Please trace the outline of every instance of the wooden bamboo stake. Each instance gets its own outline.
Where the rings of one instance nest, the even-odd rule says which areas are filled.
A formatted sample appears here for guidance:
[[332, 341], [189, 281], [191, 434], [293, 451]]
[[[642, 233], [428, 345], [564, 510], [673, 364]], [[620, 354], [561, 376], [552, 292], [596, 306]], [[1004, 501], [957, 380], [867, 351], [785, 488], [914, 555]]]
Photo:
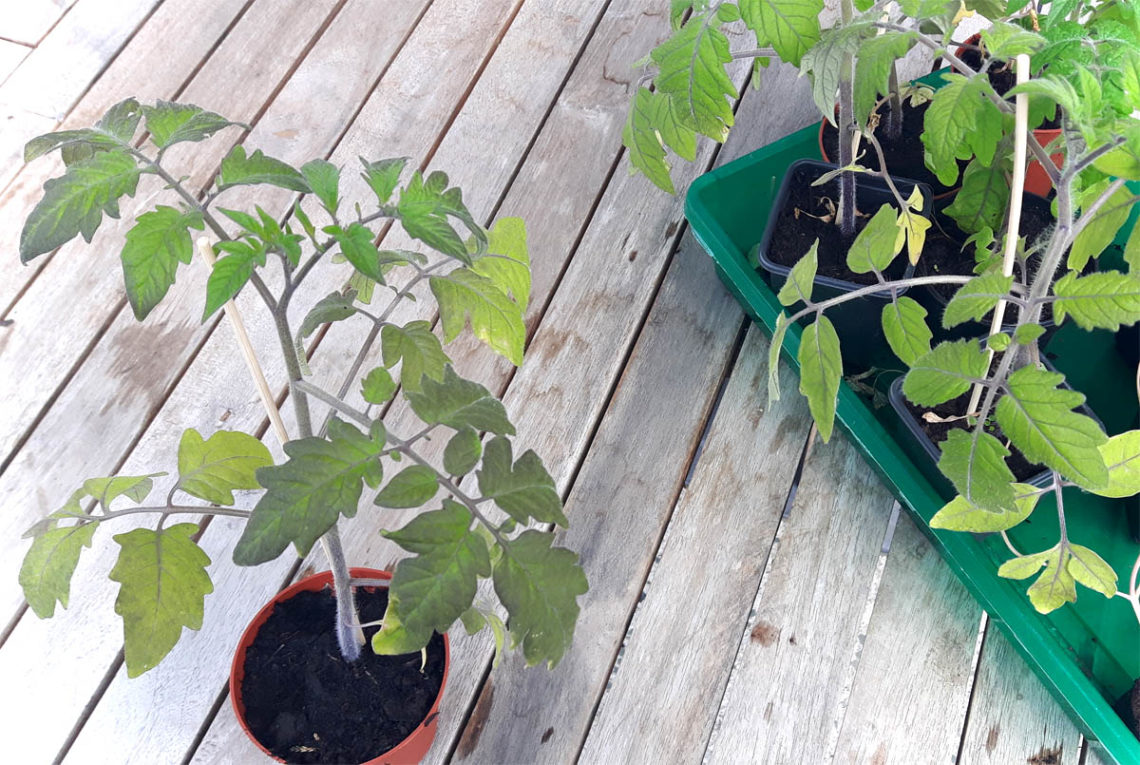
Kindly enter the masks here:
[[[1020, 214], [1022, 208], [1027, 148], [1028, 99], [1025, 93], [1016, 95], [1015, 108], [1014, 163], [1011, 191], [1010, 214], [1004, 251], [1002, 271], [1004, 276], [1012, 276], [1019, 234]], [[1016, 56], [1016, 69], [1017, 85], [1028, 81], [1030, 69], [1030, 57], [1024, 53]], [[1003, 299], [998, 301], [994, 310], [989, 335], [1000, 333], [1007, 302]], [[984, 387], [980, 383], [974, 386], [967, 412], [972, 413], [977, 410]], [[987, 350], [987, 361], [992, 363], [993, 353], [992, 348]]]
[[[224, 304], [224, 310], [230, 321], [247, 366], [257, 389], [264, 408], [268, 415], [277, 436], [282, 445], [290, 440], [280, 413], [248, 335], [241, 315], [234, 301], [230, 300]], [[212, 246], [208, 237], [200, 237], [197, 241], [198, 252], [212, 270], [215, 262]]]

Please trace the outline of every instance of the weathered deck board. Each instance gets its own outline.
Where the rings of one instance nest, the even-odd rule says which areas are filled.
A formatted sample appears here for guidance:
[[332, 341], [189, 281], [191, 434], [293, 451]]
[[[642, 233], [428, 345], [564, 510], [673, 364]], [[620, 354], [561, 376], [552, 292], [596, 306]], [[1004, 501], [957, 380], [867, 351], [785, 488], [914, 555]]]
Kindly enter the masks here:
[[963, 733], [960, 761], [964, 765], [1024, 762], [1057, 765], [1074, 765], [1080, 758], [1080, 733], [998, 628], [991, 622], [987, 628], [977, 671], [967, 725]]
[[891, 506], [890, 497], [846, 438], [837, 432], [830, 444], [816, 444], [808, 456], [790, 516], [782, 521], [755, 599], [754, 612], [741, 645], [707, 752], [708, 762], [821, 762], [832, 758], [837, 742], [847, 693], [858, 661], [859, 638]]
[[898, 521], [865, 639], [839, 737], [834, 761], [845, 765], [872, 762], [901, 764], [934, 761], [936, 752], [942, 754], [938, 761], [951, 762], [958, 746], [969, 700], [981, 610], [912, 521], [904, 513]]
[[31, 51], [29, 47], [21, 44], [0, 39], [0, 84], [10, 74]]
[[0, 86], [0, 181], [1, 189], [22, 162], [22, 146], [28, 135], [49, 130], [59, 122], [160, 0], [79, 0], [75, 5]]
[[[21, 143], [45, 130], [81, 128], [94, 124], [111, 105], [134, 95], [142, 99], [173, 98], [185, 87], [187, 81], [246, 6], [248, 0], [166, 0], [135, 34], [59, 125], [43, 123], [42, 129], [30, 127], [18, 132]], [[27, 165], [22, 164], [22, 147], [20, 143], [21, 164], [7, 187], [0, 180], [0, 252], [16, 253], [24, 220], [42, 195], [42, 185], [47, 179], [62, 173], [64, 166], [57, 154], [42, 157]], [[15, 298], [36, 277], [52, 256], [45, 254], [24, 268], [11, 268], [0, 283], [0, 313], [6, 312]]]
[[[26, 418], [35, 401], [47, 398], [48, 390], [17, 392], [15, 388], [47, 383], [38, 371], [54, 382], [73, 349], [65, 337], [86, 327], [68, 307], [78, 294], [115, 295], [116, 300], [90, 299], [89, 317], [103, 312], [119, 317], [60, 396], [0, 480], [0, 497], [8, 497], [18, 508], [0, 519], [0, 571], [0, 602], [5, 620], [22, 598], [14, 578], [24, 542], [18, 538], [23, 529], [61, 504], [78, 479], [114, 470], [213, 326], [200, 326], [202, 273], [191, 267], [145, 324], [138, 324], [123, 299], [118, 260], [114, 254], [75, 247], [61, 252], [10, 315], [17, 331], [0, 350], [0, 378], [13, 386], [1, 419]], [[246, 16], [186, 90], [191, 98], [213, 101], [219, 108], [252, 120], [258, 106], [267, 101], [335, 3], [331, 0], [318, 2], [261, 0]], [[245, 66], [257, 59], [263, 76], [251, 79], [245, 89], [212, 93], [228, 68]], [[229, 145], [224, 139], [203, 145], [196, 161], [186, 164], [199, 176], [212, 172]], [[294, 34], [266, 38], [262, 28], [291, 18], [297, 21]], [[39, 338], [60, 327], [61, 336], [49, 355], [42, 352]], [[313, 146], [313, 154], [328, 151], [338, 132], [327, 126], [324, 143]], [[67, 268], [83, 276], [78, 285], [52, 276]], [[371, 81], [360, 84], [362, 99]], [[50, 306], [54, 314], [37, 315]], [[152, 189], [143, 199], [162, 193]]]
[[0, 23], [0, 38], [35, 46], [67, 11], [74, 4], [75, 0], [21, 0], [18, 11], [9, 9]]
[[[800, 396], [786, 396], [769, 408], [764, 397], [768, 341], [759, 328], [751, 327], [690, 483], [677, 504], [618, 658], [581, 753], [582, 763], [695, 763], [701, 761], [765, 563], [810, 426], [810, 416]], [[793, 391], [797, 377], [785, 366], [781, 373], [782, 386]]]
[[[62, 248], [7, 315], [20, 331], [4, 336], [6, 341], [0, 348], [0, 387], [12, 392], [0, 414], [0, 454], [7, 456], [73, 367], [82, 360], [89, 348], [116, 314], [126, 310], [121, 271], [115, 255], [135, 216], [157, 197], [167, 203], [171, 200], [157, 176], [143, 176], [136, 199], [123, 203], [121, 220], [104, 220], [92, 247], [77, 239]], [[251, 122], [285, 80], [337, 4], [331, 0], [307, 4], [261, 0], [251, 8], [182, 94], [184, 100], [201, 104], [239, 122]], [[232, 127], [209, 142], [176, 145], [168, 151], [164, 163], [176, 177], [190, 176], [184, 185], [197, 190], [205, 185], [241, 131]], [[43, 332], [55, 333], [51, 355], [40, 352]], [[247, 72], [240, 87], [225, 85], [234, 70]], [[92, 296], [81, 312], [73, 311], [75, 295]], [[283, 27], [278, 37], [264, 35], [265, 27]], [[197, 321], [192, 314], [180, 317], [188, 327]], [[117, 245], [107, 252], [107, 242]]]

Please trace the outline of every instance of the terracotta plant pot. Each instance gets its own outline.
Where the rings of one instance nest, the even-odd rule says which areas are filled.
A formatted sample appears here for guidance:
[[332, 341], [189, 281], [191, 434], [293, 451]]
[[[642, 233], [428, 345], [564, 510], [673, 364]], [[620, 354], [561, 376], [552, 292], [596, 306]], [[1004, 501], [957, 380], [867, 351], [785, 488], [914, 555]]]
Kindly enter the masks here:
[[[242, 635], [233, 659], [229, 683], [229, 693], [234, 711], [243, 730], [256, 746], [277, 762], [285, 762], [273, 754], [254, 737], [247, 724], [242, 696], [242, 682], [244, 678], [246, 652], [261, 628], [269, 618], [276, 604], [287, 600], [303, 591], [319, 591], [332, 584], [332, 573], [327, 571], [304, 578], [281, 591], [256, 614]], [[429, 750], [436, 734], [440, 702], [446, 685], [450, 659], [448, 636], [443, 634], [444, 656], [443, 675], [439, 691], [429, 712], [422, 723], [406, 738], [395, 747], [361, 764], [366, 765], [413, 765], [420, 762]], [[374, 579], [391, 580], [391, 572], [364, 568], [353, 568], [349, 570], [354, 579]]]
[[[1047, 196], [1052, 190], [1053, 186], [1044, 167], [1037, 160], [1030, 159], [1027, 165], [1025, 180], [1025, 190], [1042, 197]], [[1032, 131], [1034, 136], [1041, 146], [1046, 147], [1061, 134], [1061, 130], [1057, 128], [1039, 128]], [[970, 46], [977, 46], [981, 40], [980, 34], [975, 34], [966, 40], [964, 44], [957, 49], [956, 54], [960, 60]], [[1064, 163], [1064, 153], [1054, 153], [1049, 156], [1059, 169]]]

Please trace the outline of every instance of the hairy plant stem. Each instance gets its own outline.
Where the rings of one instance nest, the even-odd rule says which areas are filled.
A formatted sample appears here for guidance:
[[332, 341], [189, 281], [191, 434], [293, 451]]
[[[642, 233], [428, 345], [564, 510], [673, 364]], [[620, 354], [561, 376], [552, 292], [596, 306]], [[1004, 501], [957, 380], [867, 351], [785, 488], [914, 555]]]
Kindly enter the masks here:
[[[853, 86], [854, 82], [854, 55], [845, 52], [841, 64], [839, 87], [839, 116], [838, 133], [839, 167], [850, 167], [853, 163], [855, 131]], [[839, 175], [839, 208], [837, 218], [837, 223], [843, 236], [850, 237], [855, 235], [856, 210], [856, 177], [854, 172], [846, 171]], [[849, 26], [854, 16], [854, 8], [852, 0], [841, 0], [840, 5], [842, 23]]]
[[137, 514], [150, 513], [160, 513], [164, 516], [179, 514], [189, 514], [210, 515], [249, 518], [251, 514], [249, 511], [233, 508], [225, 508], [206, 506], [184, 506], [168, 504], [163, 506], [140, 506], [105, 512], [99, 515], [86, 516], [77, 520], [86, 520], [90, 522], [101, 522], [115, 518]]
[[[903, 126], [903, 107], [898, 76], [897, 62], [892, 62], [890, 70], [888, 90], [890, 109], [886, 129], [887, 136], [893, 139], [897, 139], [901, 135]], [[882, 167], [885, 173], [885, 163]]]

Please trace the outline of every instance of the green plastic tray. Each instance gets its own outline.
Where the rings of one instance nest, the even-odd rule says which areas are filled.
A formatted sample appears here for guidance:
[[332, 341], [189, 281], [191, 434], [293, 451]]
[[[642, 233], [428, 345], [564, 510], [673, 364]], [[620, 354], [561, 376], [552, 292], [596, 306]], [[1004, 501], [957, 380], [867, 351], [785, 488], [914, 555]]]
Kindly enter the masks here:
[[[1122, 765], [1140, 764], [1140, 744], [1111, 707], [1140, 674], [1140, 633], [1128, 602], [1078, 588], [1079, 600], [1047, 616], [1035, 612], [1024, 591], [1029, 582], [1011, 582], [995, 575], [998, 565], [1011, 556], [998, 535], [981, 536], [930, 529], [928, 521], [951, 496], [948, 485], [912, 460], [901, 424], [890, 406], [877, 408], [844, 382], [838, 394], [838, 421], [849, 437], [920, 526], [961, 581], [1001, 629], [1098, 751]], [[771, 332], [782, 308], [764, 278], [749, 262], [748, 253], [761, 238], [771, 204], [787, 166], [799, 158], [818, 158], [817, 126], [808, 127], [698, 178], [687, 193], [686, 214], [697, 239], [713, 259], [721, 279], [750, 316]], [[1078, 390], [1082, 391], [1111, 434], [1131, 428], [1138, 412], [1132, 374], [1117, 354], [1111, 332], [1084, 333], [1070, 323], [1058, 331], [1045, 350]], [[1071, 539], [1100, 551], [1125, 583], [1138, 551], [1128, 533], [1123, 500], [1109, 500], [1066, 489], [1066, 515]], [[1057, 520], [1052, 498], [1043, 499], [1031, 519], [1010, 532], [1013, 543], [1022, 551], [1033, 552], [1051, 547], [1057, 540]], [[782, 346], [785, 359], [798, 371], [799, 326], [792, 326]], [[885, 391], [892, 379], [884, 374], [877, 383]]]

